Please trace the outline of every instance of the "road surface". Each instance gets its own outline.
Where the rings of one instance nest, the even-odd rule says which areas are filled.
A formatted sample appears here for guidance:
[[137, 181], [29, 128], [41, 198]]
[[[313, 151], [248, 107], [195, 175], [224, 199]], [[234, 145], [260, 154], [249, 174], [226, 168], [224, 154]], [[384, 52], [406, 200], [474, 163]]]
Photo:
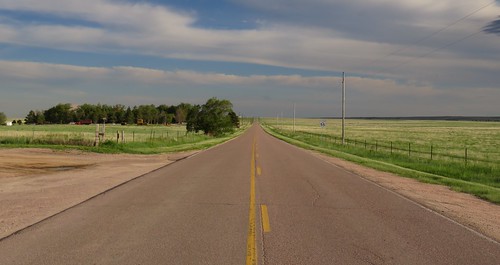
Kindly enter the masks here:
[[0, 264], [230, 264], [492, 264], [500, 264], [500, 245], [396, 194], [310, 155], [306, 152], [267, 135], [258, 125], [254, 125], [245, 134], [234, 140], [158, 170], [109, 191], [0, 241]]

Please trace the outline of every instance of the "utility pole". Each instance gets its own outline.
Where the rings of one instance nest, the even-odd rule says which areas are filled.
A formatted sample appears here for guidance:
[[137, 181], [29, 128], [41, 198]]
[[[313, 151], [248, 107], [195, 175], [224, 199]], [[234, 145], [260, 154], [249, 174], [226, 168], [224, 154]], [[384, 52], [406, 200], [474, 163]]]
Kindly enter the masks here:
[[294, 102], [293, 109], [293, 131], [295, 134], [295, 125], [296, 111], [295, 112], [296, 108], [296, 104]]
[[342, 83], [342, 145], [346, 144], [345, 143], [345, 72], [343, 72]]

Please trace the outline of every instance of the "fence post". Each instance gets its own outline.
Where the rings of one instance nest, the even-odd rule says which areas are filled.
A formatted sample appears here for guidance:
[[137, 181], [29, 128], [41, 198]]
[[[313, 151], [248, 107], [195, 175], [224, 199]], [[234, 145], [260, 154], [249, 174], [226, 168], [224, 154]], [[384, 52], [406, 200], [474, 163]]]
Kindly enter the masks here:
[[465, 164], [467, 167], [468, 157], [468, 151], [466, 146], [465, 148]]
[[125, 142], [125, 137], [124, 130], [122, 130], [122, 144], [126, 143]]
[[430, 159], [433, 160], [433, 146], [431, 143], [430, 154]]
[[99, 144], [99, 124], [96, 124], [95, 139], [94, 146], [96, 146], [96, 148]]
[[367, 143], [365, 138], [364, 145], [365, 149], [367, 149]]

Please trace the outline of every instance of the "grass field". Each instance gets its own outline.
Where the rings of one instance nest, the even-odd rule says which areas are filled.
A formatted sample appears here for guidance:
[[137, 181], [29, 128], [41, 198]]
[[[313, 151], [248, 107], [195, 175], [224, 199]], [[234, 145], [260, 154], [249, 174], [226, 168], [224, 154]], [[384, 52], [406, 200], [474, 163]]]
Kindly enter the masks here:
[[500, 122], [440, 121], [369, 120], [346, 120], [346, 145], [341, 145], [341, 120], [325, 120], [326, 127], [320, 127], [320, 119], [297, 119], [293, 133], [293, 119], [283, 119], [279, 120], [269, 118], [261, 120], [270, 132], [281, 136], [295, 143], [299, 142], [339, 157], [380, 169], [419, 179], [423, 181], [448, 185], [455, 189], [471, 193], [496, 203], [500, 203]]
[[[233, 134], [218, 138], [205, 135], [201, 133], [186, 133], [186, 129], [184, 125], [156, 126], [138, 126], [134, 125], [128, 126], [105, 124], [106, 132], [99, 147], [94, 147], [96, 131], [96, 125], [28, 125], [0, 126], [0, 147], [45, 147], [62, 149], [73, 148], [97, 152], [119, 153], [118, 152], [147, 154], [179, 151], [206, 148], [227, 140], [239, 134], [247, 128], [249, 124], [249, 120], [242, 120], [242, 127]], [[122, 134], [124, 137], [124, 142], [122, 142]], [[117, 139], [117, 134], [121, 136]]]

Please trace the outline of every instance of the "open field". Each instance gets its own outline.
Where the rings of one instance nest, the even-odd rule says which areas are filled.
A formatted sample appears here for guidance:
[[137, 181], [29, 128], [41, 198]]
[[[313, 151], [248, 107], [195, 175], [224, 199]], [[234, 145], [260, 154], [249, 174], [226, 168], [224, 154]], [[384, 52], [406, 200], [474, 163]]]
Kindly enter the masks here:
[[[363, 164], [403, 175], [420, 179], [424, 181], [449, 185], [457, 190], [467, 192], [500, 204], [500, 122], [433, 121], [375, 120], [346, 120], [346, 145], [341, 145], [341, 120], [325, 120], [327, 127], [320, 127], [320, 119], [296, 119], [295, 133], [293, 133], [293, 119], [281, 119], [270, 118], [261, 120], [272, 133], [328, 151], [337, 152], [336, 156]], [[427, 176], [418, 177], [420, 171]], [[395, 164], [398, 168], [390, 167]], [[409, 170], [413, 172], [403, 172]]]
[[137, 153], [141, 154], [174, 152], [197, 149], [203, 149], [222, 142], [239, 134], [245, 130], [249, 125], [249, 121], [242, 119], [242, 126], [232, 135], [227, 135], [223, 137], [214, 137], [205, 135], [201, 133], [187, 133], [185, 125], [176, 125], [164, 126], [158, 125], [140, 126], [132, 125], [126, 126], [105, 124], [106, 132], [99, 147], [94, 147], [96, 131], [96, 125], [28, 125], [0, 126], [0, 145], [4, 147], [46, 147], [59, 149], [74, 148], [95, 152], [116, 153]]

